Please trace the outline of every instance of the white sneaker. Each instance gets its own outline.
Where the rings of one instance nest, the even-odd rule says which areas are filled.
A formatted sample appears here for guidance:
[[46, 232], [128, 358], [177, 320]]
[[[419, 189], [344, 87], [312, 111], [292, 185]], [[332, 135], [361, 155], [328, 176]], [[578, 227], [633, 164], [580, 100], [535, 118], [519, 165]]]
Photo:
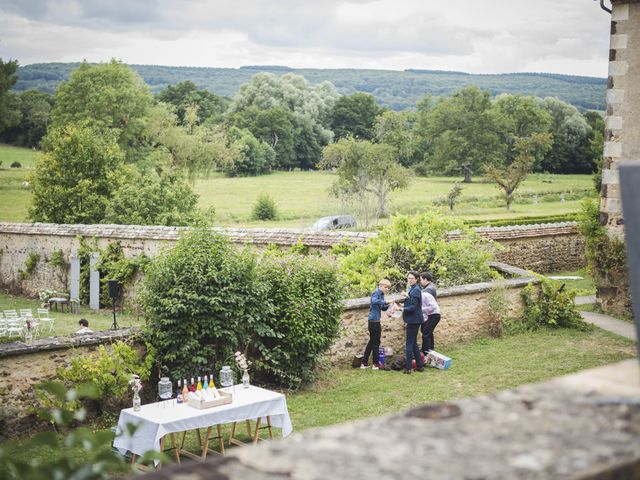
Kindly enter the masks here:
[[372, 370], [379, 370], [379, 367], [375, 365], [373, 365], [372, 368]]
[[368, 365], [366, 365], [362, 364], [360, 367], [360, 369], [365, 369], [369, 368]]

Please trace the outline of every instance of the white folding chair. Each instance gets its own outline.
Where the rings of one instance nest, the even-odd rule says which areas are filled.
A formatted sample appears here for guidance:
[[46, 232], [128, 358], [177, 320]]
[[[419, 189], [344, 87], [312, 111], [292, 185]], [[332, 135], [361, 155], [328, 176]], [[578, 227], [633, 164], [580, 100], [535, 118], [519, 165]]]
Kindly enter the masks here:
[[49, 317], [49, 310], [45, 308], [38, 308], [37, 310], [39, 322], [42, 323], [42, 328], [47, 327], [49, 333], [52, 332], [54, 323], [54, 318]]
[[0, 337], [3, 337], [7, 335], [7, 325], [3, 315], [1, 311], [0, 314]]
[[[7, 329], [7, 336], [10, 337], [15, 337], [13, 336], [21, 337], [23, 333], [24, 328], [23, 323], [22, 325], [20, 321], [17, 317], [13, 318], [6, 319]], [[5, 314], [6, 317], [6, 311]]]
[[19, 312], [19, 316], [24, 318], [29, 317], [33, 317], [33, 313], [32, 309], [20, 309]]
[[4, 310], [4, 314], [5, 318], [9, 319], [18, 318], [18, 314], [16, 310]]

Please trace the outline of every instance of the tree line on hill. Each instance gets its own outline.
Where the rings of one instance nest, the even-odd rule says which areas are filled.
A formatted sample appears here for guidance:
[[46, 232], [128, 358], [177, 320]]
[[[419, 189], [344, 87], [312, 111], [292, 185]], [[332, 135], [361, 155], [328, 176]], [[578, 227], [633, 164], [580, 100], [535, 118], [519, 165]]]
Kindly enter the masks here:
[[574, 107], [556, 98], [502, 94], [492, 100], [490, 92], [474, 86], [458, 89], [449, 97], [422, 97], [413, 111], [395, 111], [380, 106], [372, 95], [360, 92], [342, 96], [330, 81], [313, 85], [297, 74], [256, 73], [232, 98], [218, 96], [187, 81], [168, 86], [153, 96], [141, 77], [127, 65], [117, 61], [96, 65], [82, 63], [58, 88], [54, 96], [31, 90], [17, 94], [9, 89], [16, 83], [17, 61], [0, 62], [0, 141], [43, 149], [44, 154], [32, 176], [33, 202], [31, 213], [33, 220], [72, 223], [94, 222], [184, 224], [209, 213], [195, 211], [196, 198], [187, 180], [216, 169], [230, 176], [262, 175], [274, 170], [335, 168], [339, 174], [333, 193], [347, 197], [367, 193], [375, 197], [377, 214], [384, 215], [387, 192], [405, 186], [411, 169], [418, 174], [461, 175], [468, 181], [483, 172], [499, 184], [505, 179], [506, 200], [529, 170], [559, 173], [590, 173], [596, 170], [602, 151], [604, 122], [596, 111], [581, 113]]

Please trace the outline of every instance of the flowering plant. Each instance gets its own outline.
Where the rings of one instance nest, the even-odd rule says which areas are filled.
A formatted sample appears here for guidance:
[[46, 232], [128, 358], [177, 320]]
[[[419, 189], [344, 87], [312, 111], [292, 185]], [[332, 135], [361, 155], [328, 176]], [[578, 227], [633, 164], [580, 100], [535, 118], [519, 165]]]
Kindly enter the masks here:
[[132, 374], [131, 378], [128, 382], [132, 389], [134, 393], [139, 393], [142, 388], [142, 383], [139, 376], [136, 374]]
[[235, 353], [235, 360], [240, 369], [247, 370], [251, 364], [251, 362], [246, 359], [245, 355], [238, 351], [236, 352]]

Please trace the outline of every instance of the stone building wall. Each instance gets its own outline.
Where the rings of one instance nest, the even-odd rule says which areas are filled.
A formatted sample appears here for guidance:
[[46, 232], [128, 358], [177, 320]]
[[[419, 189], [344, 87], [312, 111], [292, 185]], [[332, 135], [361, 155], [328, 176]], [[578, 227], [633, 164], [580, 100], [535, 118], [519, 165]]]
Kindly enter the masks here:
[[[54, 252], [61, 250], [67, 263], [72, 252], [80, 247], [79, 236], [89, 240], [95, 238], [99, 249], [104, 249], [111, 241], [118, 241], [129, 258], [141, 253], [153, 258], [165, 247], [173, 245], [186, 228], [178, 227], [106, 225], [72, 225], [0, 223], [0, 285], [12, 291], [34, 296], [43, 289], [68, 290], [66, 273], [48, 264]], [[554, 224], [490, 228], [486, 227], [475, 229], [480, 235], [497, 241], [505, 248], [497, 254], [496, 260], [542, 273], [580, 268], [584, 265], [584, 245], [574, 222]], [[341, 242], [365, 242], [377, 234], [366, 232], [315, 232], [307, 230], [283, 229], [215, 229], [235, 243], [262, 246], [273, 244], [284, 247], [294, 244], [300, 240], [314, 250], [325, 250]], [[24, 270], [27, 259], [31, 253], [39, 254], [40, 259], [33, 273], [21, 280], [20, 270]], [[450, 239], [459, 238], [459, 233], [451, 232]]]
[[[611, 237], [624, 240], [624, 223], [620, 193], [619, 166], [621, 162], [640, 162], [640, 0], [612, 0], [607, 99], [607, 110], [605, 120], [605, 139], [602, 172], [602, 183], [600, 209], [600, 220]], [[606, 311], [616, 315], [630, 313], [631, 306], [628, 277], [623, 274], [602, 285], [597, 285], [597, 297], [599, 305]]]

